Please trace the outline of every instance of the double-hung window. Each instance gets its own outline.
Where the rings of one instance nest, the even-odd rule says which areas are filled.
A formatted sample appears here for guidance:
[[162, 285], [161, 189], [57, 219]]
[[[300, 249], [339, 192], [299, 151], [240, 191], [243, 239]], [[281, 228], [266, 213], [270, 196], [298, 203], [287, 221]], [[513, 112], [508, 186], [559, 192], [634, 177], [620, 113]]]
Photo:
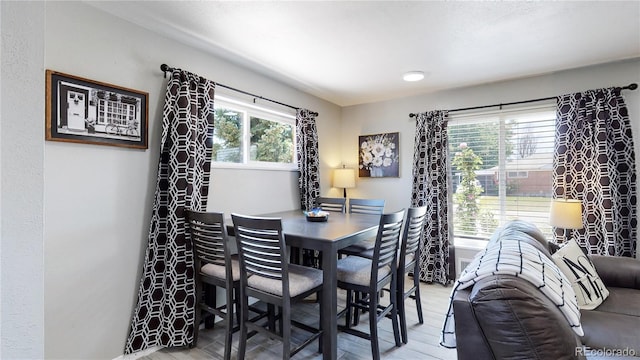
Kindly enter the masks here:
[[555, 105], [547, 103], [534, 107], [486, 112], [465, 113], [450, 113], [448, 124], [449, 157], [451, 166], [453, 218], [453, 233], [455, 239], [488, 239], [497, 228], [514, 219], [520, 219], [532, 222], [546, 235], [551, 236], [551, 227], [549, 223], [549, 211], [552, 194], [552, 169], [554, 145]]
[[295, 161], [296, 157], [295, 136], [295, 116], [275, 111], [221, 96], [217, 96], [214, 102], [215, 116], [215, 123], [212, 156], [214, 167], [238, 167], [268, 169], [293, 170], [297, 168]]

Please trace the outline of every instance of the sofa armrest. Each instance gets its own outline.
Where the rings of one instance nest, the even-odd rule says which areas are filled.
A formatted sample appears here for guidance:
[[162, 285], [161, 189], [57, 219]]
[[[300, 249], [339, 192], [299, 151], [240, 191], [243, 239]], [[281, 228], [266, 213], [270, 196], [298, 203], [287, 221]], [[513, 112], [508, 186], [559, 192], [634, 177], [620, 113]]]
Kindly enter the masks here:
[[640, 289], [640, 260], [627, 257], [618, 257], [595, 255], [590, 255], [590, 258], [599, 276], [602, 280], [605, 286], [610, 287], [615, 287]]

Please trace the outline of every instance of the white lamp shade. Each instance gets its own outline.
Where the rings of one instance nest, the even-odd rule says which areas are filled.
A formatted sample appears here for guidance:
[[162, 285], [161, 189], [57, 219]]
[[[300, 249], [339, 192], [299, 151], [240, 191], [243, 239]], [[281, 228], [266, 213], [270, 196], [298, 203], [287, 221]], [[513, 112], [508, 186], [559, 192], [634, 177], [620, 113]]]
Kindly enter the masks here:
[[340, 168], [334, 170], [333, 177], [333, 186], [337, 188], [355, 188], [355, 170], [348, 168]]
[[551, 204], [550, 215], [550, 225], [556, 227], [566, 229], [583, 229], [582, 214], [582, 208], [580, 200], [566, 199], [554, 199]]

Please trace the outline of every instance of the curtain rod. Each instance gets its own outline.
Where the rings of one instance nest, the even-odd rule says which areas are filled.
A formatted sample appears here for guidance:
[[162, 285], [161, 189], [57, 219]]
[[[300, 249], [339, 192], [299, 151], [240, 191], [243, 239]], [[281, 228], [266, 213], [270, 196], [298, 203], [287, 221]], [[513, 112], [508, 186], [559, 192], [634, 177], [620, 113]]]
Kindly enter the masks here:
[[[461, 111], [481, 109], [493, 107], [500, 107], [504, 106], [522, 104], [556, 99], [558, 97], [548, 97], [544, 98], [541, 98], [521, 101], [505, 103], [489, 105], [460, 108], [447, 111], [452, 112]], [[621, 90], [635, 90], [638, 88], [638, 84], [632, 82], [629, 86], [620, 87]], [[415, 113], [410, 113], [408, 117], [412, 118], [418, 115]]]
[[[256, 98], [267, 101], [296, 110], [300, 110], [300, 108], [280, 102], [270, 99], [238, 89], [222, 84], [215, 82], [216, 86], [222, 87], [230, 90], [254, 97], [254, 104]], [[166, 73], [175, 70], [176, 68], [169, 67], [167, 64], [161, 64], [160, 68], [163, 72], [166, 79]], [[311, 115], [318, 116], [318, 113], [311, 111]]]

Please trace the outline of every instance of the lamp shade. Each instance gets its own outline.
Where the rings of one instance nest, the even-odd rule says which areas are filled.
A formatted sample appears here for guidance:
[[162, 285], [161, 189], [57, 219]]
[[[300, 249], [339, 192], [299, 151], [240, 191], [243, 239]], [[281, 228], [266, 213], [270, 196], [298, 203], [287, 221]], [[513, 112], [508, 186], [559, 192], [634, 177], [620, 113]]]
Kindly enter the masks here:
[[333, 177], [333, 186], [337, 188], [355, 188], [355, 170], [348, 168], [340, 168], [334, 170]]
[[554, 199], [551, 204], [550, 215], [550, 225], [556, 227], [567, 229], [583, 229], [582, 214], [582, 208], [580, 200], [568, 199]]

